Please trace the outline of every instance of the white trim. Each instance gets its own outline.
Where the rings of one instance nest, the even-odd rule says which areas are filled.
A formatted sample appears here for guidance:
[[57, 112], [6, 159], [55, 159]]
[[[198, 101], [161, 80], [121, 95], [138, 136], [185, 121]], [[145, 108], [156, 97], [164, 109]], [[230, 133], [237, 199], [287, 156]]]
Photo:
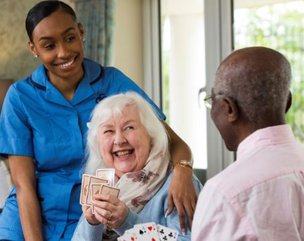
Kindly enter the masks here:
[[[231, 5], [231, 1], [223, 0], [204, 0], [205, 21], [206, 63], [206, 90], [209, 94], [216, 69], [220, 62], [227, 54], [231, 52], [232, 44]], [[143, 17], [144, 51], [144, 89], [159, 106], [161, 102], [161, 90], [160, 86], [161, 74], [160, 46], [159, 17], [159, 0], [143, 0]], [[215, 127], [209, 115], [207, 119], [207, 133], [208, 139], [207, 143], [208, 157], [207, 179], [221, 171], [234, 160], [234, 156], [232, 152], [228, 152], [218, 131]]]
[[[232, 43], [231, 42], [232, 31], [231, 20], [231, 1], [223, 0], [204, 0], [205, 22], [206, 64], [206, 90], [209, 94], [210, 92], [216, 69], [220, 62], [231, 50]], [[222, 170], [233, 161], [233, 153], [228, 151], [227, 150], [218, 131], [213, 124], [209, 112], [207, 120], [207, 134], [208, 142], [207, 140], [208, 160], [207, 179], [213, 176]]]
[[144, 51], [143, 55], [144, 77], [144, 90], [152, 99], [158, 106], [161, 106], [161, 66], [161, 60], [160, 51], [161, 53], [160, 36], [159, 23], [160, 19], [159, 14], [159, 0], [143, 0], [143, 45]]

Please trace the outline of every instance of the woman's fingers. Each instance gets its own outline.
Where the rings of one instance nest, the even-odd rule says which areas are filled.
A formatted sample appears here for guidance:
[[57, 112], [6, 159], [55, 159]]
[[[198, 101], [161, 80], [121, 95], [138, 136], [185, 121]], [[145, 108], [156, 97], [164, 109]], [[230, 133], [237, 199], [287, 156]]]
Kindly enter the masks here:
[[104, 195], [108, 197], [103, 197], [101, 194], [98, 199], [98, 200], [93, 201], [95, 214], [95, 217], [102, 223], [113, 228], [119, 227], [122, 224], [126, 217], [128, 213], [128, 209], [124, 202], [120, 201], [117, 197], [113, 196], [109, 197], [106, 195]]

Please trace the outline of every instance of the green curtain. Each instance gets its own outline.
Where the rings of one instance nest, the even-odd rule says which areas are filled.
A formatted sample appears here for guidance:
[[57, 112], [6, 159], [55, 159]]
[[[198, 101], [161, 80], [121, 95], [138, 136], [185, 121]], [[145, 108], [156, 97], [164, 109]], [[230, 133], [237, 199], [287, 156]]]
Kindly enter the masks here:
[[96, 61], [103, 65], [111, 65], [112, 56], [113, 36], [114, 14], [115, 0], [74, 0], [75, 8], [79, 22], [83, 24], [85, 32], [85, 56]]

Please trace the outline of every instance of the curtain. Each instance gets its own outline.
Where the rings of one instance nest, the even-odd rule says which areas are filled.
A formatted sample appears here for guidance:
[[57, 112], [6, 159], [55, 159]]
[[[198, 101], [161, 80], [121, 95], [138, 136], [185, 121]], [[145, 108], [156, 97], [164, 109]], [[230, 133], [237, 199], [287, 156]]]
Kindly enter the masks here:
[[115, 4], [115, 0], [73, 0], [75, 9], [78, 19], [83, 25], [85, 33], [85, 40], [84, 44], [85, 52], [85, 56], [103, 65], [111, 65], [112, 53], [113, 40], [114, 10]]

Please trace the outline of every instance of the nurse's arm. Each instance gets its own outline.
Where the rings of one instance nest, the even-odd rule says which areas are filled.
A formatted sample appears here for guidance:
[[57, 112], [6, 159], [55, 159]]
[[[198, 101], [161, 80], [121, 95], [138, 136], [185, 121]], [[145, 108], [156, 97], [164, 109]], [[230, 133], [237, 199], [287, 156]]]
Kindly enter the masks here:
[[8, 157], [13, 182], [16, 187], [17, 199], [19, 210], [19, 212], [23, 233], [26, 241], [43, 241], [42, 233], [42, 229], [41, 212], [36, 191], [36, 184], [35, 169], [32, 157], [18, 156], [10, 156]]
[[[192, 169], [189, 167], [184, 167], [180, 165], [176, 165], [182, 160], [191, 160], [192, 158], [191, 151], [187, 144], [164, 122], [163, 122], [169, 136], [170, 142], [170, 152], [174, 167], [173, 176], [168, 195], [168, 207], [167, 214], [170, 214], [173, 210], [175, 205], [179, 216], [179, 220], [182, 232], [186, 233], [187, 226], [191, 227], [195, 208], [197, 200], [197, 196], [192, 180]], [[188, 225], [186, 224], [188, 219]]]

